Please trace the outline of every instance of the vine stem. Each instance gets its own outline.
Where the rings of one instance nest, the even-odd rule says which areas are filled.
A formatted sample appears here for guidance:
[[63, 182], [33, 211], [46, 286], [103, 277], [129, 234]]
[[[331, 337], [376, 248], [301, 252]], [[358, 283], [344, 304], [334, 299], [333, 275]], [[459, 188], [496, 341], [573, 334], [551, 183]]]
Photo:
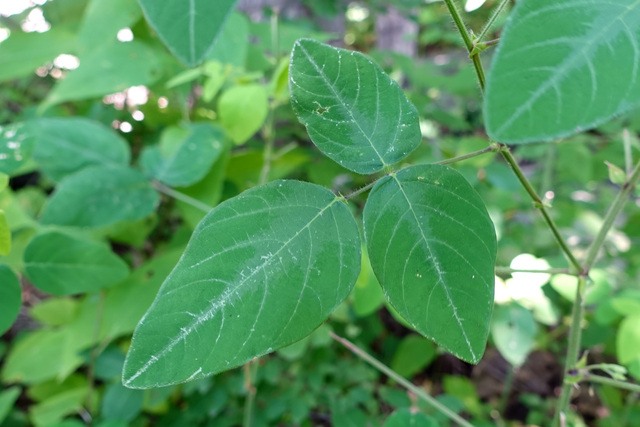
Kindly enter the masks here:
[[474, 426], [431, 396], [422, 389], [418, 387], [382, 363], [348, 340], [339, 336], [332, 332], [330, 332], [331, 337], [340, 344], [384, 374], [391, 378], [421, 399], [446, 416], [463, 427], [472, 427]]
[[514, 269], [509, 267], [505, 267], [497, 266], [495, 269], [496, 274], [507, 275], [513, 273], [528, 273], [551, 274], [562, 274], [573, 275], [577, 274], [568, 269], [562, 268], [536, 269]]
[[622, 381], [617, 380], [610, 378], [592, 374], [584, 374], [583, 380], [586, 381], [608, 385], [618, 388], [627, 390], [635, 392], [640, 392], [640, 385]]
[[207, 213], [214, 208], [198, 200], [156, 181], [154, 181], [153, 186], [160, 192], [175, 199], [183, 202], [195, 208]]
[[594, 262], [605, 240], [606, 236], [612, 227], [615, 220], [634, 189], [640, 178], [640, 162], [638, 162], [622, 187], [622, 189], [618, 194], [606, 215], [602, 225], [594, 240], [588, 250], [583, 269], [587, 274]]

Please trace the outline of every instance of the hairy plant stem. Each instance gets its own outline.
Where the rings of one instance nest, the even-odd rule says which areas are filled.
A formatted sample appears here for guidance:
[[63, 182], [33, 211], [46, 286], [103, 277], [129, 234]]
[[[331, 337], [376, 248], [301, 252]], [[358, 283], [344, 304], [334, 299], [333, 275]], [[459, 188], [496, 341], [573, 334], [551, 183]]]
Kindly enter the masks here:
[[513, 273], [529, 273], [552, 274], [559, 274], [576, 275], [577, 273], [573, 272], [569, 269], [561, 268], [537, 269], [515, 269], [508, 267], [495, 266], [495, 270], [496, 274], [503, 275], [507, 275]]
[[214, 208], [198, 200], [156, 181], [154, 181], [153, 186], [160, 192], [166, 195], [175, 199], [183, 202], [195, 208], [207, 213]]
[[493, 12], [491, 16], [485, 25], [485, 26], [478, 37], [476, 43], [480, 43], [486, 35], [493, 25], [498, 17], [507, 5], [511, 0], [502, 0], [501, 2]]
[[98, 357], [102, 350], [101, 346], [99, 345], [98, 340], [103, 318], [105, 298], [105, 294], [103, 290], [101, 290], [98, 295], [98, 302], [93, 332], [92, 347], [90, 353], [87, 374], [88, 388], [86, 398], [86, 408], [88, 416], [86, 424], [90, 426], [93, 424], [93, 393], [95, 386], [95, 364]]
[[592, 374], [585, 374], [582, 378], [585, 382], [586, 381], [608, 385], [618, 388], [627, 390], [635, 392], [640, 392], [640, 385], [622, 381], [617, 380], [610, 378]]
[[588, 273], [594, 263], [599, 251], [604, 243], [606, 236], [612, 227], [616, 218], [629, 198], [640, 178], [640, 161], [628, 177], [622, 188], [621, 192], [617, 195], [614, 201], [606, 215], [602, 225], [594, 240], [589, 248], [584, 264], [583, 270]]
[[371, 365], [379, 371], [391, 378], [444, 415], [461, 426], [468, 427], [474, 427], [470, 423], [431, 396], [423, 390], [404, 378], [382, 363], [348, 340], [339, 336], [332, 332], [330, 332], [331, 337], [350, 351]]

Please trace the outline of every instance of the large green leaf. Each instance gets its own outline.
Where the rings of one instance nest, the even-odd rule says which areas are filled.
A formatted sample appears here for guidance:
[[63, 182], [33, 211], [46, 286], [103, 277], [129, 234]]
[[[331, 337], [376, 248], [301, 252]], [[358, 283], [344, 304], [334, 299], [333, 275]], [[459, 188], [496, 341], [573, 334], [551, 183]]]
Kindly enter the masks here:
[[196, 229], [181, 260], [162, 286], [155, 301], [136, 329], [123, 373], [124, 385], [134, 388], [162, 386], [199, 378], [241, 365], [250, 360], [300, 340], [318, 327], [346, 297], [352, 288], [360, 270], [360, 240], [358, 228], [347, 207], [329, 191], [313, 184], [294, 181], [275, 181], [267, 185], [254, 188], [221, 204], [209, 213]]
[[79, 48], [84, 50], [94, 48], [107, 43], [117, 42], [117, 32], [123, 28], [132, 26], [141, 16], [141, 10], [136, 0], [111, 0], [108, 2], [101, 0], [90, 0], [85, 10], [80, 29], [78, 33], [78, 40]]
[[32, 128], [24, 123], [13, 123], [5, 126], [0, 126], [0, 173], [11, 174], [19, 170], [26, 162], [30, 158], [34, 145], [35, 140], [31, 132]]
[[142, 218], [153, 212], [159, 200], [158, 194], [144, 175], [130, 168], [98, 166], [85, 169], [75, 174], [69, 176], [61, 182], [45, 207], [42, 219], [43, 224], [96, 227], [112, 224], [124, 220], [134, 221]]
[[76, 238], [59, 232], [48, 232], [35, 237], [27, 247], [24, 253], [24, 260], [26, 272], [34, 285], [43, 291], [56, 295], [67, 295], [88, 292], [94, 292], [123, 280], [128, 274], [128, 266], [105, 245], [94, 241]]
[[305, 125], [312, 140], [321, 151], [344, 167], [363, 174], [373, 173], [401, 160], [419, 145], [421, 138], [417, 110], [407, 99], [398, 84], [369, 59], [360, 53], [336, 48], [308, 39], [301, 39], [295, 43], [291, 58], [289, 77], [292, 105], [300, 121]]
[[382, 178], [372, 190], [364, 210], [364, 227], [371, 263], [389, 301], [403, 318], [417, 330], [463, 360], [475, 363], [479, 361], [485, 348], [491, 316], [494, 290], [494, 265], [496, 253], [496, 237], [492, 222], [479, 195], [459, 173], [449, 167], [436, 165], [421, 165], [407, 168]]
[[640, 2], [628, 0], [577, 0], [566, 2], [551, 0], [523, 0], [518, 2], [503, 32], [488, 76], [485, 103], [485, 122], [488, 133], [498, 142], [521, 143], [559, 138], [593, 127], [612, 117], [640, 104]]
[[185, 128], [177, 128], [178, 132], [165, 132], [159, 145], [144, 150], [141, 159], [141, 164], [148, 173], [156, 179], [170, 186], [188, 186], [196, 183], [203, 179], [224, 148], [222, 131], [208, 124], [201, 123], [189, 125]]
[[531, 311], [516, 303], [512, 303], [507, 305], [499, 305], [495, 307], [492, 321], [491, 330], [492, 337], [497, 349], [500, 353], [508, 362], [517, 367], [523, 365], [534, 345], [536, 332], [536, 324], [533, 315]]
[[22, 304], [22, 293], [19, 280], [10, 268], [5, 265], [0, 265], [0, 335], [10, 328], [18, 315]]
[[168, 0], [161, 2], [154, 0], [138, 0], [149, 23], [174, 55], [187, 66], [194, 67], [203, 61], [214, 45], [223, 25], [234, 8], [238, 0]]
[[246, 17], [239, 13], [233, 13], [229, 18], [228, 22], [223, 28], [218, 39], [213, 48], [207, 56], [207, 60], [212, 61], [216, 61], [222, 64], [230, 64], [242, 68], [246, 62], [249, 40], [249, 25]]
[[100, 165], [126, 166], [130, 159], [129, 147], [126, 141], [105, 125], [85, 118], [47, 118], [25, 123], [27, 127], [31, 128], [31, 134], [36, 140], [33, 156], [38, 164], [46, 174], [57, 182], [66, 176], [89, 166]]

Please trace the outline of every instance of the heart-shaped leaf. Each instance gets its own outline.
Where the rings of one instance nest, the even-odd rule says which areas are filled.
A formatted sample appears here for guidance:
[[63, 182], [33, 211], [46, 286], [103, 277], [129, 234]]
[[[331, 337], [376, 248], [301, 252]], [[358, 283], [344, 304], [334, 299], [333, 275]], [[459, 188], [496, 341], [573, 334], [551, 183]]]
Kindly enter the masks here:
[[227, 19], [234, 8], [238, 0], [166, 0], [160, 2], [156, 0], [138, 0], [148, 21], [169, 49], [181, 62], [190, 67], [194, 67], [203, 61], [213, 47], [220, 32]]
[[364, 229], [372, 266], [389, 301], [401, 316], [417, 330], [463, 360], [474, 363], [479, 361], [485, 348], [491, 316], [494, 290], [494, 267], [496, 252], [496, 237], [492, 222], [479, 195], [459, 173], [449, 167], [436, 165], [420, 165], [407, 168], [382, 178], [371, 191], [364, 210]]
[[76, 238], [60, 232], [49, 232], [37, 236], [31, 241], [25, 250], [24, 255], [25, 270], [34, 285], [43, 291], [56, 295], [67, 295], [88, 292], [94, 292], [123, 280], [129, 273], [128, 266], [104, 244], [84, 239]]
[[569, 2], [559, 2], [555, 0], [522, 0], [517, 3], [503, 32], [488, 75], [485, 102], [485, 125], [490, 136], [500, 143], [523, 143], [563, 137], [595, 126], [640, 104], [640, 2], [625, 0], [577, 0]]
[[317, 185], [295, 181], [275, 181], [267, 185], [254, 188], [224, 202], [210, 212], [197, 227], [182, 258], [161, 288], [155, 301], [136, 329], [123, 372], [124, 385], [134, 388], [158, 387], [199, 378], [241, 365], [252, 359], [300, 340], [319, 326], [350, 292], [360, 271], [360, 240], [358, 228], [347, 207], [329, 191]]
[[326, 155], [348, 169], [364, 174], [373, 173], [401, 160], [419, 145], [421, 137], [417, 110], [407, 99], [398, 84], [362, 53], [335, 48], [309, 39], [300, 39], [295, 43], [291, 58], [289, 77], [292, 106], [299, 119], [306, 127], [312, 141]]

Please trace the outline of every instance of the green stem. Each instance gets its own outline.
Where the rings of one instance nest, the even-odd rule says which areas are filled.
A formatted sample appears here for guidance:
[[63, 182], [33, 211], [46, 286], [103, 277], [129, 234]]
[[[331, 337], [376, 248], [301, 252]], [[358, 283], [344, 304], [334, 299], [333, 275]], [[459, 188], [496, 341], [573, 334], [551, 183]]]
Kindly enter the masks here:
[[405, 388], [410, 391], [437, 410], [461, 426], [468, 427], [474, 427], [470, 423], [431, 396], [422, 389], [416, 386], [376, 359], [357, 346], [346, 339], [339, 336], [330, 331], [331, 337], [350, 351], [371, 365], [378, 370], [394, 380]]
[[505, 411], [507, 406], [508, 400], [513, 384], [515, 377], [515, 372], [516, 368], [509, 364], [509, 369], [503, 385], [503, 389], [501, 395], [498, 411], [502, 415]]
[[588, 272], [593, 265], [598, 254], [605, 240], [606, 236], [612, 227], [615, 220], [634, 189], [640, 178], [640, 161], [635, 167], [625, 183], [622, 187], [622, 191], [618, 194], [606, 215], [602, 225], [597, 235], [589, 248], [582, 271]]
[[185, 194], [175, 190], [159, 182], [153, 182], [153, 186], [160, 192], [175, 199], [183, 202], [195, 208], [207, 213], [214, 208], [200, 201]]
[[495, 269], [496, 274], [501, 275], [508, 275], [514, 273], [529, 273], [552, 274], [569, 274], [567, 275], [575, 274], [571, 270], [563, 268], [536, 269], [514, 269], [507, 267], [496, 266]]
[[597, 375], [590, 374], [586, 374], [583, 376], [583, 380], [591, 382], [609, 385], [618, 388], [628, 390], [635, 392], [640, 392], [640, 385], [614, 379]]
[[569, 343], [565, 362], [564, 381], [560, 397], [557, 404], [553, 426], [557, 427], [564, 425], [563, 421], [570, 402], [571, 392], [575, 384], [567, 380], [567, 376], [571, 375], [571, 371], [575, 369], [579, 356], [582, 327], [582, 321], [584, 313], [584, 300], [583, 298], [586, 281], [586, 277], [583, 275], [578, 278], [578, 283], [575, 300], [573, 305], [569, 337]]
[[263, 153], [263, 165], [260, 174], [259, 181], [259, 185], [263, 185], [268, 182], [269, 174], [273, 158], [273, 153], [275, 141], [274, 120], [275, 122], [274, 113], [275, 108], [272, 104], [267, 122], [263, 131], [263, 136], [265, 141], [265, 145]]
[[465, 160], [471, 158], [479, 156], [486, 153], [499, 151], [501, 148], [497, 145], [492, 144], [492, 145], [484, 149], [463, 155], [435, 162], [433, 164], [445, 165], [454, 163]]
[[625, 160], [625, 170], [628, 177], [632, 172], [633, 162], [633, 158], [631, 148], [631, 137], [628, 129], [625, 128], [623, 131], [623, 144]]
[[494, 11], [479, 36], [477, 37], [476, 42], [477, 43], [481, 42], [487, 33], [493, 25], [500, 14], [506, 6], [511, 0], [503, 0]]
[[253, 383], [257, 369], [257, 359], [254, 359], [244, 365], [244, 386], [247, 394], [244, 407], [243, 422], [243, 427], [249, 427], [252, 425], [253, 413], [253, 408], [255, 399], [256, 389]]

